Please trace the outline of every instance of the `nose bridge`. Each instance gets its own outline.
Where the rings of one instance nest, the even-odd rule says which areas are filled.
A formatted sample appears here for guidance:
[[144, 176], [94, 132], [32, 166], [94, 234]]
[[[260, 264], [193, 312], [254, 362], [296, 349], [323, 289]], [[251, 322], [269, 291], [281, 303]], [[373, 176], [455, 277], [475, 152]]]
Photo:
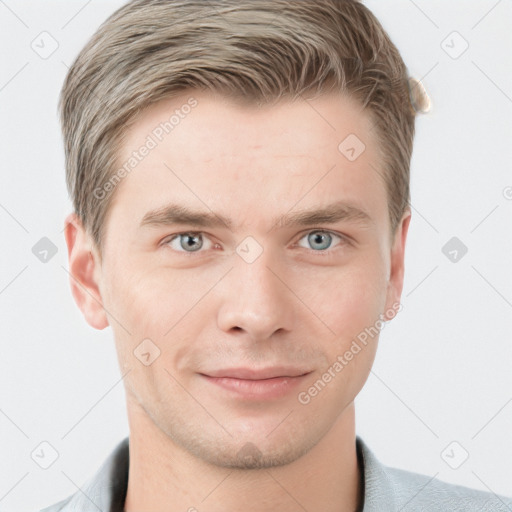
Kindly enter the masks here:
[[248, 247], [243, 244], [238, 248], [234, 267], [227, 277], [224, 284], [218, 320], [219, 328], [226, 331], [236, 328], [242, 329], [253, 339], [267, 339], [278, 329], [291, 330], [292, 325], [293, 296], [284, 284], [285, 279], [280, 274], [278, 259], [273, 258], [270, 249], [263, 250], [253, 261], [250, 256], [254, 257], [255, 248], [250, 246], [250, 240]]

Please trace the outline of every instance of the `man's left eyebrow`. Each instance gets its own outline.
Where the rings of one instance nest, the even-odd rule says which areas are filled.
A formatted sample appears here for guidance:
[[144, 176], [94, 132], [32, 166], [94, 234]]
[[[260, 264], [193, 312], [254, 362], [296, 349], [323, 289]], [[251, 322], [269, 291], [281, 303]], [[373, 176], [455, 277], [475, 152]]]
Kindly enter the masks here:
[[334, 224], [338, 222], [350, 222], [367, 226], [374, 223], [372, 217], [363, 209], [348, 203], [341, 201], [316, 209], [299, 211], [295, 213], [282, 216], [275, 221], [274, 225], [287, 228], [292, 227], [310, 226], [316, 224]]

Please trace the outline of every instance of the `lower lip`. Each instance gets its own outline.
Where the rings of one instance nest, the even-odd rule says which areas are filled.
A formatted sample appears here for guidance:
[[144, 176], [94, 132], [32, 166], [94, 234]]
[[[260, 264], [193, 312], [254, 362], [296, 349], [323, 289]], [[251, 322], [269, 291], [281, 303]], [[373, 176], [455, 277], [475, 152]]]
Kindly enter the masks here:
[[250, 400], [267, 400], [282, 397], [288, 394], [300, 385], [308, 374], [295, 377], [280, 377], [258, 380], [253, 380], [223, 377], [211, 377], [206, 375], [202, 375], [206, 380], [219, 387]]

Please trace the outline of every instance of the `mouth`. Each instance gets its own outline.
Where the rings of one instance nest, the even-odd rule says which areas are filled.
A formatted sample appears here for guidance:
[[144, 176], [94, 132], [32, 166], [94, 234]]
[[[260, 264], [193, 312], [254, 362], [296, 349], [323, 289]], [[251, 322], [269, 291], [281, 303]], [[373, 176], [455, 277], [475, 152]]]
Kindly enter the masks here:
[[221, 389], [234, 396], [248, 400], [267, 400], [279, 398], [287, 395], [303, 382], [306, 377], [312, 372], [304, 369], [288, 367], [273, 367], [269, 368], [258, 369], [246, 368], [233, 368], [208, 372], [198, 374], [207, 382]]

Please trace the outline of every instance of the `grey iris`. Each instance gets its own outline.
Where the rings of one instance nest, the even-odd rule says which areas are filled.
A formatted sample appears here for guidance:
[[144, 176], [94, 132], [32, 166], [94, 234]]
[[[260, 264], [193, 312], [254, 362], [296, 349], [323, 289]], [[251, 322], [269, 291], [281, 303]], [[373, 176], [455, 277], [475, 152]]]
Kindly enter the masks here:
[[[326, 249], [330, 246], [332, 239], [331, 235], [327, 233], [317, 231], [309, 234], [308, 237], [308, 241], [313, 248], [322, 249]], [[315, 247], [315, 243], [320, 243], [321, 247]], [[324, 243], [322, 245], [322, 239], [324, 239]], [[327, 240], [327, 245], [325, 241], [325, 240]]]
[[[181, 236], [181, 247], [186, 250], [191, 249], [193, 253], [194, 252], [201, 249], [203, 245], [202, 237], [199, 235], [189, 234], [185, 234]], [[189, 243], [190, 240], [200, 240], [200, 242], [199, 243], [195, 242]]]

